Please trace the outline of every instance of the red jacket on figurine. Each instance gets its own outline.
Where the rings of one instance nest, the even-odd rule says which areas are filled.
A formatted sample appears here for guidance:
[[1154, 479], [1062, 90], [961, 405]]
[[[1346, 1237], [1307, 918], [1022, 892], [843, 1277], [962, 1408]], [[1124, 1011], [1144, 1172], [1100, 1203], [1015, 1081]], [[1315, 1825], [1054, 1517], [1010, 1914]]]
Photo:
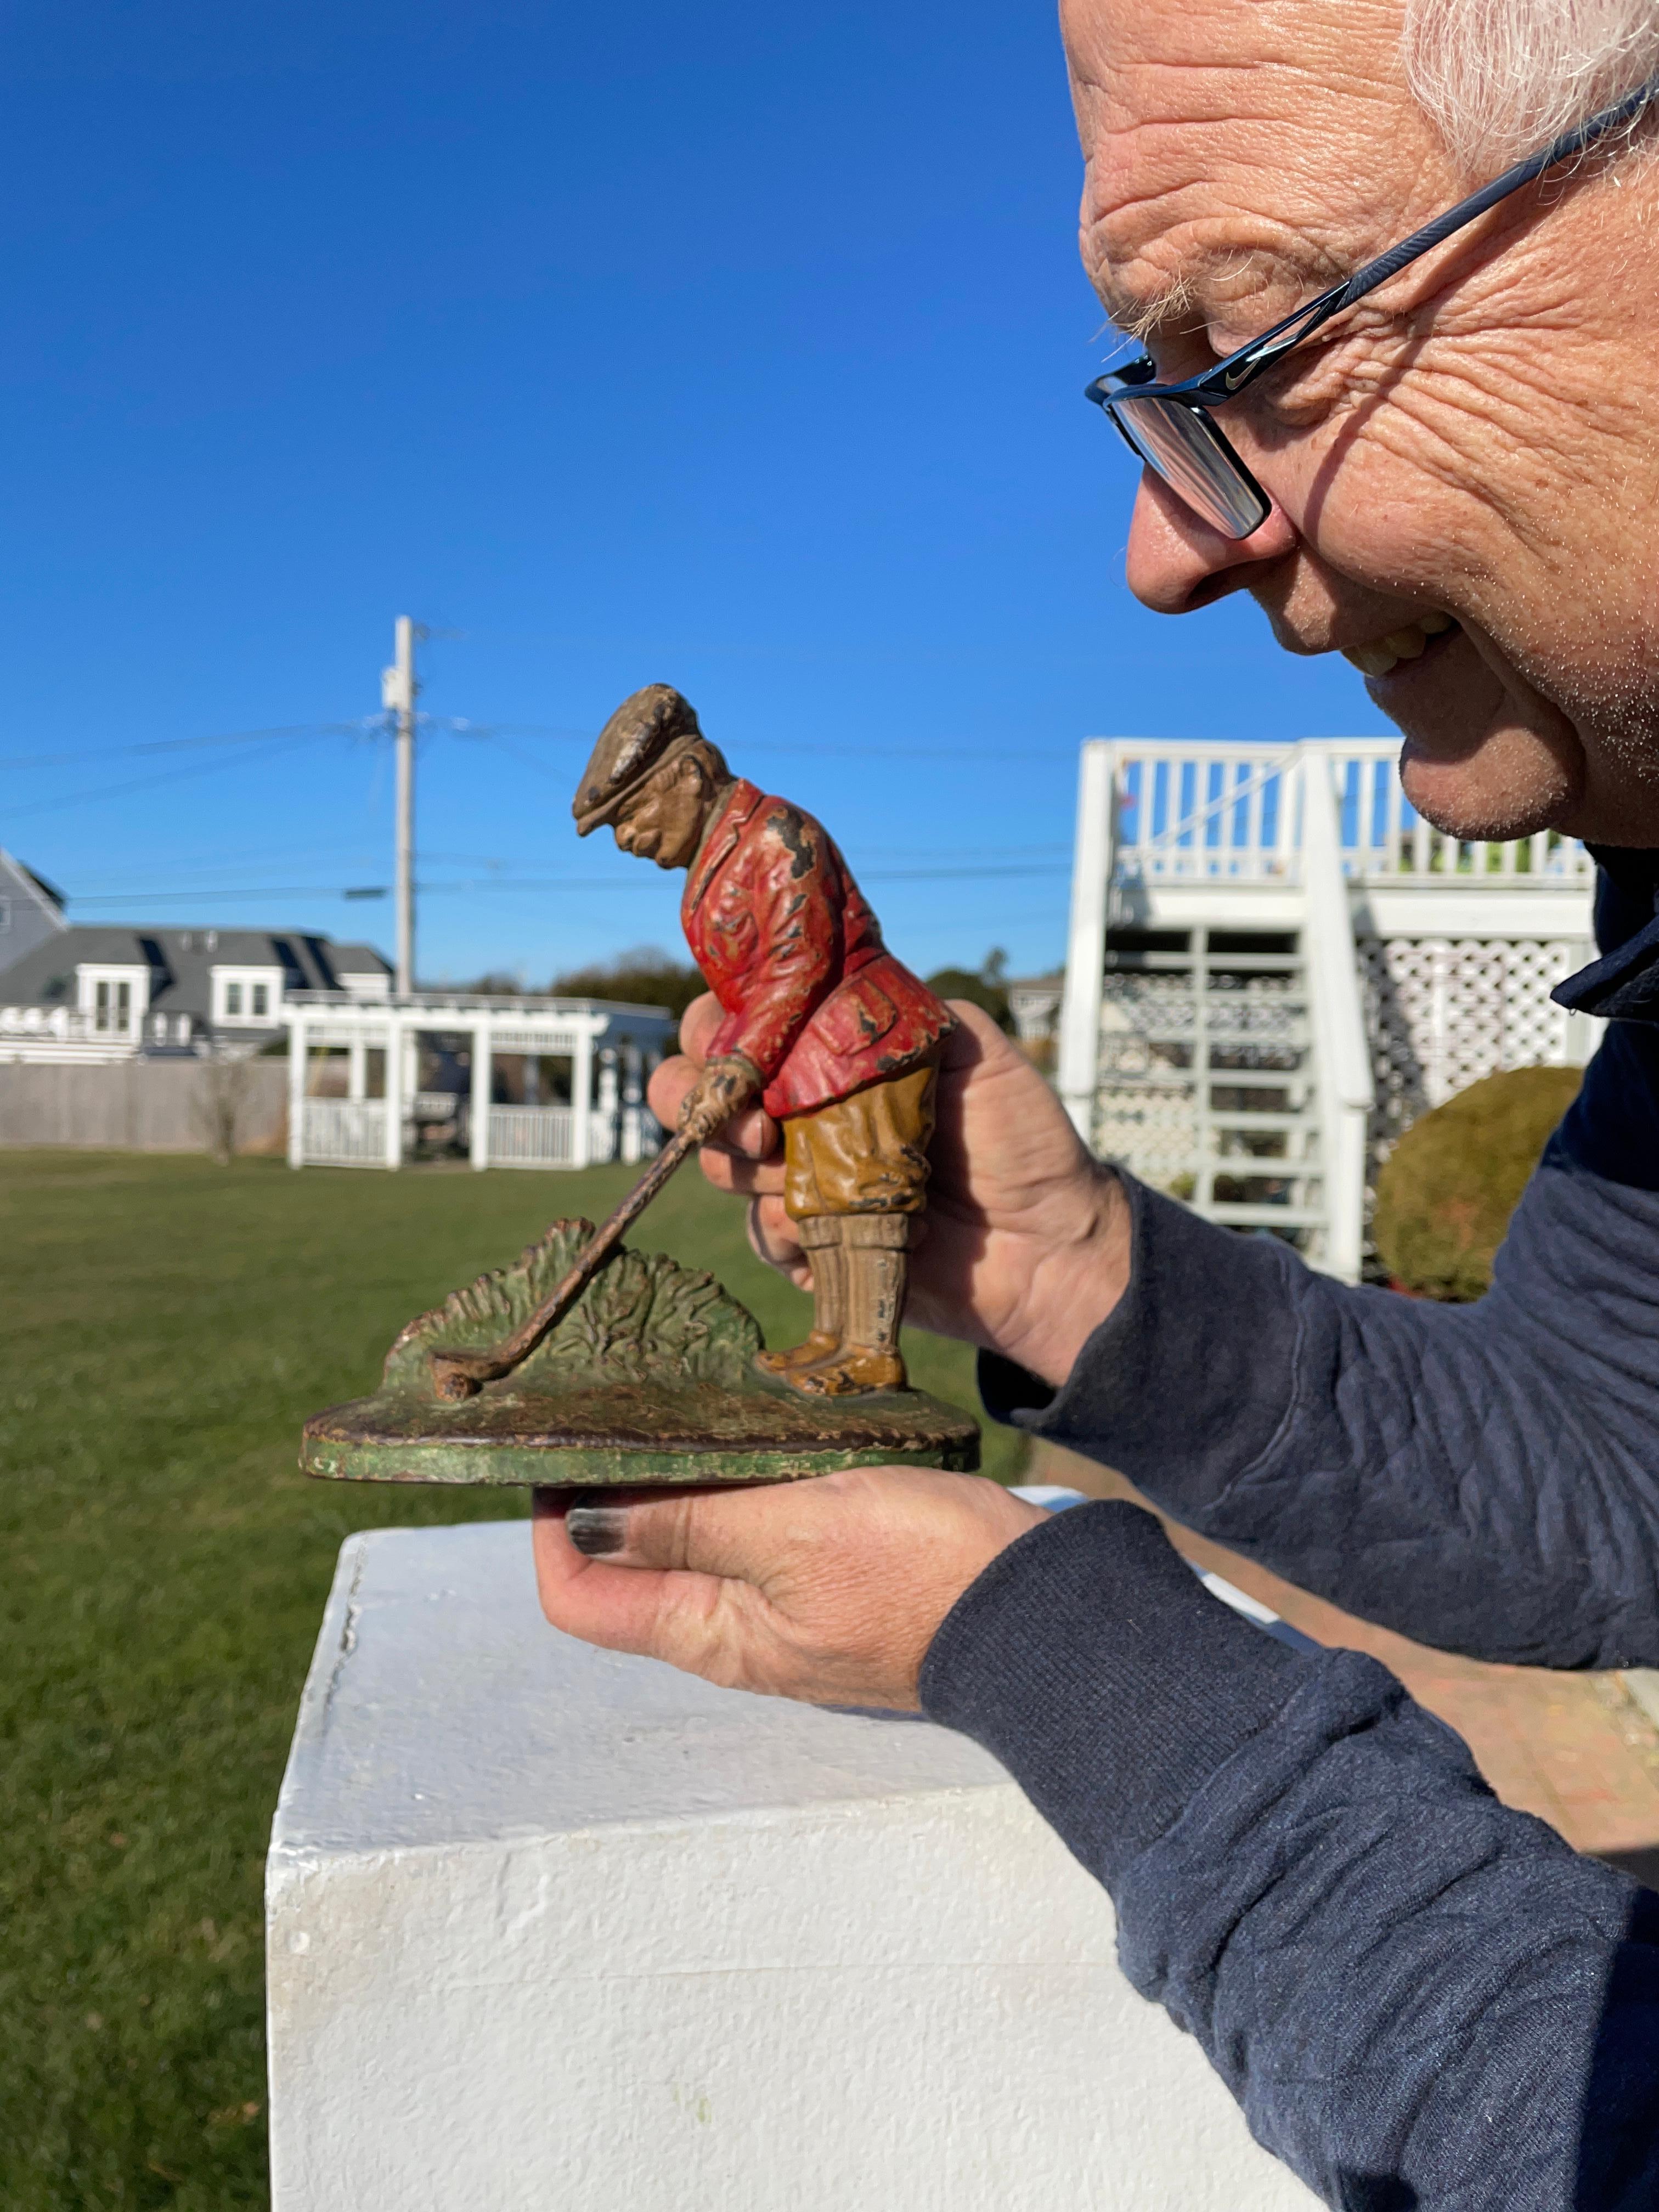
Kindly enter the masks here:
[[744, 1055], [766, 1079], [761, 1103], [777, 1119], [805, 1114], [919, 1063], [954, 1024], [943, 1003], [883, 945], [879, 927], [832, 839], [814, 818], [740, 778], [712, 825], [689, 875], [682, 907], [682, 924], [693, 957], [726, 1013], [708, 1054]]

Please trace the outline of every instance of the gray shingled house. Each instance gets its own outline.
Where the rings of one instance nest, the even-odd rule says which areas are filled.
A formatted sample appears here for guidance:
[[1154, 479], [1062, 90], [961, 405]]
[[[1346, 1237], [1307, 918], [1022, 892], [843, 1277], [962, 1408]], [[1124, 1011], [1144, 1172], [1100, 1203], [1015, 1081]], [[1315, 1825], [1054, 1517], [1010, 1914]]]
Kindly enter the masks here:
[[0, 847], [0, 973], [40, 945], [65, 930], [63, 893]]
[[387, 988], [391, 966], [374, 949], [295, 931], [59, 924], [12, 961], [0, 964], [0, 1061], [84, 1062], [210, 1052], [246, 1054], [284, 1036], [282, 1007], [289, 992], [321, 990], [379, 999]]

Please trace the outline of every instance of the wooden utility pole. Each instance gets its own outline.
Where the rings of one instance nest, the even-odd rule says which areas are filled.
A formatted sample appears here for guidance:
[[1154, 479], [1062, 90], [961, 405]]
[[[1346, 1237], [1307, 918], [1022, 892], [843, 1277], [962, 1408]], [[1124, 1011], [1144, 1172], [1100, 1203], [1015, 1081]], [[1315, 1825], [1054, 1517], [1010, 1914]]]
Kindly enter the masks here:
[[400, 996], [413, 991], [415, 965], [413, 860], [414, 842], [414, 776], [415, 702], [418, 690], [414, 659], [416, 625], [407, 615], [395, 618], [395, 663], [382, 672], [382, 708], [397, 717], [396, 865], [395, 869], [396, 931], [396, 990]]

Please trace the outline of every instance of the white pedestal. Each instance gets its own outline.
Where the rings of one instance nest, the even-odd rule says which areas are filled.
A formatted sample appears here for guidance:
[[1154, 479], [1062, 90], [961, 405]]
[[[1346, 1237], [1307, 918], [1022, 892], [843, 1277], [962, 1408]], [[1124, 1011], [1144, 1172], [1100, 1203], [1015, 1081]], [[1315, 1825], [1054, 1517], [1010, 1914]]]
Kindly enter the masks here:
[[267, 1875], [274, 2212], [1306, 2212], [1315, 2199], [1256, 2144], [1194, 2045], [1132, 1991], [1115, 1968], [1110, 1905], [988, 1755], [928, 1723], [843, 1716], [711, 1688], [653, 1662], [598, 1653], [549, 1629], [537, 1610], [524, 1522], [359, 1534], [344, 1544], [277, 1809]]

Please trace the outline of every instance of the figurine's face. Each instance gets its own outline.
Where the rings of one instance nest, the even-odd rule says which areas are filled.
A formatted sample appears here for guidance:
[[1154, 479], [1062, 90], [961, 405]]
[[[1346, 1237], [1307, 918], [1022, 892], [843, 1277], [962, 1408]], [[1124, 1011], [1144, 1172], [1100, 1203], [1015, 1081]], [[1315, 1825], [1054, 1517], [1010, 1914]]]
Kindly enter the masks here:
[[682, 759], [648, 781], [617, 816], [613, 827], [617, 844], [623, 851], [655, 862], [662, 869], [687, 866], [696, 854], [702, 830], [709, 795], [702, 775], [692, 762]]

